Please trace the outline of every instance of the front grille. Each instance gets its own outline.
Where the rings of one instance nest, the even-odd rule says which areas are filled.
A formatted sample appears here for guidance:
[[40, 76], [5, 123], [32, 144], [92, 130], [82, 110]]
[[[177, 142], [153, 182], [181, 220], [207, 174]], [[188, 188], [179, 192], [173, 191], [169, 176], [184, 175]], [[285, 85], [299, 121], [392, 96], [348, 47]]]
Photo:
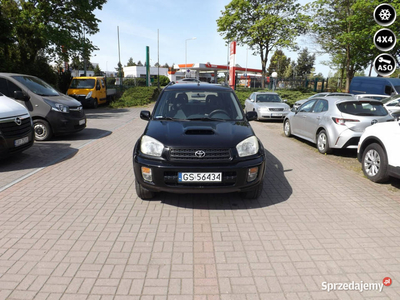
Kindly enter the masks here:
[[0, 121], [0, 131], [4, 137], [8, 138], [17, 137], [29, 134], [31, 130], [31, 123], [30, 118], [21, 119], [21, 125], [17, 125], [15, 121], [13, 120], [14, 119], [3, 122]]
[[172, 171], [165, 171], [164, 174], [164, 183], [169, 186], [193, 186], [197, 187], [206, 186], [212, 186], [216, 187], [221, 186], [233, 186], [236, 184], [237, 176], [236, 171], [222, 172], [222, 181], [220, 182], [189, 182], [181, 183], [183, 182], [178, 182], [178, 172]]
[[270, 111], [284, 111], [284, 108], [269, 108]]
[[70, 107], [70, 115], [74, 117], [82, 117], [84, 116], [84, 112], [83, 111], [82, 106], [77, 106], [75, 107]]
[[72, 97], [81, 102], [85, 100], [86, 96], [87, 95], [69, 95]]
[[[231, 157], [230, 149], [203, 149], [199, 148], [193, 149], [178, 149], [174, 148], [170, 150], [170, 159], [173, 161], [179, 160], [190, 161], [199, 161], [197, 162], [204, 161], [229, 161]], [[204, 151], [205, 155], [202, 157], [196, 156], [196, 151]]]

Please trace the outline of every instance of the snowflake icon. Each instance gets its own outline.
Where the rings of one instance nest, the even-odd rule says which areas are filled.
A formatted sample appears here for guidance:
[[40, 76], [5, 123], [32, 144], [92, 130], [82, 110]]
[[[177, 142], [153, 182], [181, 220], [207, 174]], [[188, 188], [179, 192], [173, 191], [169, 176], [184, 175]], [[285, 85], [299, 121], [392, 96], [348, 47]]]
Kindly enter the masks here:
[[380, 17], [382, 21], [388, 21], [390, 19], [391, 15], [390, 11], [388, 10], [390, 9], [382, 9], [379, 14], [379, 18]]

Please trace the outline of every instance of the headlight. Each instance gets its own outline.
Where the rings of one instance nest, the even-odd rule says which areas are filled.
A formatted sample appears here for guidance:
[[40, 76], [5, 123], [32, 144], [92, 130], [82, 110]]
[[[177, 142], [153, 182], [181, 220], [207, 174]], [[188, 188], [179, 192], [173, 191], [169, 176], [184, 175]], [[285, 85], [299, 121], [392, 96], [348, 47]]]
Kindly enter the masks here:
[[256, 154], [258, 152], [259, 148], [259, 146], [257, 138], [254, 136], [252, 136], [248, 138], [239, 143], [236, 147], [239, 157], [244, 157]]
[[60, 103], [55, 102], [47, 99], [44, 99], [45, 102], [50, 105], [52, 110], [55, 111], [65, 113], [69, 113], [69, 107]]
[[92, 95], [92, 91], [90, 91], [87, 95], [85, 99], [87, 99], [91, 97]]
[[141, 140], [141, 147], [140, 149], [142, 153], [148, 155], [152, 156], [161, 157], [161, 156], [164, 146], [162, 143], [151, 137], [144, 135]]

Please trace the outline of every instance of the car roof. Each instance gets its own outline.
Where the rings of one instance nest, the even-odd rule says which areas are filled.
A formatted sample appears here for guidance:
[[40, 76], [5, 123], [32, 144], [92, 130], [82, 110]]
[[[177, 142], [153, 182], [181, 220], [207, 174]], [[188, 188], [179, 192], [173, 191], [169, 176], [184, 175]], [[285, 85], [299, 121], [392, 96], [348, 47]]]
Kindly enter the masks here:
[[277, 93], [273, 92], [254, 92], [254, 94], [259, 95], [257, 94], [262, 94], [275, 95], [279, 95]]
[[197, 83], [174, 83], [169, 85], [164, 88], [164, 90], [178, 90], [197, 91], [216, 91], [214, 92], [221, 91], [234, 91], [229, 86], [225, 86], [213, 84], [199, 82]]

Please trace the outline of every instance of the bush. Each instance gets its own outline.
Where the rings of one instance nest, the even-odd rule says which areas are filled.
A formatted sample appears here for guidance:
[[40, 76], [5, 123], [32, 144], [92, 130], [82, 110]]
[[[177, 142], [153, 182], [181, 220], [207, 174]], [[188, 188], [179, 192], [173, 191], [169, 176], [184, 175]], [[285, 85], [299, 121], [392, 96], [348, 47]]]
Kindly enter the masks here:
[[[166, 86], [170, 81], [168, 77], [163, 75], [160, 75], [159, 78], [160, 86]], [[152, 84], [154, 86], [158, 86], [158, 81], [156, 78]]]
[[160, 92], [157, 87], [133, 87], [126, 90], [119, 99], [111, 103], [110, 106], [114, 108], [128, 107], [145, 105], [157, 100], [157, 98]]
[[111, 77], [107, 77], [106, 80], [106, 85], [109, 86], [115, 85], [116, 79], [117, 78]]

